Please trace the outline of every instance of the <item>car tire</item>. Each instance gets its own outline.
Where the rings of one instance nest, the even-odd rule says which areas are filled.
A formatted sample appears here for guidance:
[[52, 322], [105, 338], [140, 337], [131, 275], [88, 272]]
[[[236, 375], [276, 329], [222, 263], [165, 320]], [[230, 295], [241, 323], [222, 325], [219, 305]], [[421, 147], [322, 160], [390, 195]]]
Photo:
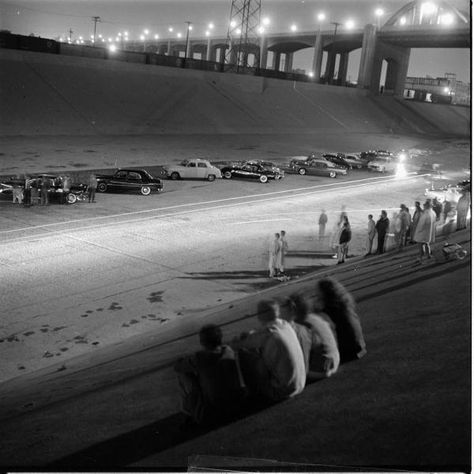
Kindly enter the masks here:
[[107, 191], [107, 184], [104, 182], [99, 182], [97, 186], [97, 191], [103, 193]]
[[211, 182], [215, 180], [216, 178], [217, 177], [213, 174], [209, 174], [207, 178], [207, 180]]
[[76, 194], [72, 193], [68, 193], [66, 196], [66, 203], [69, 204], [73, 204], [77, 201], [77, 197]]
[[151, 191], [151, 188], [148, 186], [142, 186], [140, 190], [140, 193], [145, 196], [146, 196], [150, 195]]
[[304, 168], [299, 168], [298, 170], [298, 174], [301, 175], [305, 175], [306, 173], [306, 169]]
[[268, 181], [268, 177], [266, 175], [262, 175], [259, 177], [259, 181], [262, 183], [266, 183]]
[[232, 173], [230, 171], [226, 171], [223, 173], [223, 177], [226, 179], [231, 179], [232, 177]]
[[170, 176], [171, 179], [173, 180], [177, 180], [181, 177], [180, 176], [178, 172], [172, 172]]
[[362, 169], [362, 165], [357, 165], [357, 169]]
[[330, 171], [329, 176], [329, 177], [334, 178], [336, 178], [337, 174], [335, 171]]

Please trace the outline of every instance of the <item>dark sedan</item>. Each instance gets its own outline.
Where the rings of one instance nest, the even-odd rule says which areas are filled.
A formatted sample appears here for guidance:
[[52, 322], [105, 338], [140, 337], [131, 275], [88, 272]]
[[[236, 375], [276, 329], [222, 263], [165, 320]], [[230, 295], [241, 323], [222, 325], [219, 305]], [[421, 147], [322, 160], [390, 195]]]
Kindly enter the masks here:
[[290, 161], [289, 168], [301, 175], [311, 174], [314, 175], [327, 176], [335, 179], [338, 175], [347, 175], [347, 169], [336, 165], [333, 163], [322, 158], [320, 159], [313, 158], [309, 158], [304, 160], [294, 159]]
[[102, 193], [107, 191], [124, 192], [138, 192], [146, 196], [151, 194], [151, 192], [161, 192], [163, 188], [162, 180], [154, 177], [144, 169], [119, 169], [112, 175], [97, 175], [97, 191]]
[[348, 169], [346, 170], [352, 169], [352, 165], [347, 161], [346, 160], [343, 154], [339, 153], [326, 153], [322, 155], [322, 158], [334, 164], [343, 168]]
[[249, 179], [253, 179], [258, 180], [262, 183], [266, 183], [270, 179], [277, 179], [277, 173], [259, 164], [255, 163], [246, 163], [246, 164], [234, 166], [226, 167], [222, 168], [221, 171], [223, 178], [228, 179], [234, 178]]

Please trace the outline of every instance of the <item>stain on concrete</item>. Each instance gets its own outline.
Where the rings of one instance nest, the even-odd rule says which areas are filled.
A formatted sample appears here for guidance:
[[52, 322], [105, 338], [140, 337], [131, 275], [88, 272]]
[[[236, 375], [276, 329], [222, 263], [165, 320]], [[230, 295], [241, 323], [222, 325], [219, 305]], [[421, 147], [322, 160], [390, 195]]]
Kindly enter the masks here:
[[146, 299], [152, 303], [156, 303], [161, 302], [163, 301], [162, 297], [164, 293], [164, 291], [155, 291], [157, 292], [152, 292], [148, 298]]

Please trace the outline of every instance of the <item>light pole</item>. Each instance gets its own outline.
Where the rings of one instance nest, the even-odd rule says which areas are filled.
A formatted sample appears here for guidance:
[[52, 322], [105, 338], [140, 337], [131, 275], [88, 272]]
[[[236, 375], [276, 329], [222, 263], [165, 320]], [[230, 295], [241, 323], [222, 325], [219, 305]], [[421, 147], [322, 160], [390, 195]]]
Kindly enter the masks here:
[[185, 48], [184, 61], [186, 61], [188, 55], [189, 37], [189, 33], [192, 28], [192, 23], [189, 21], [185, 21], [186, 25], [187, 23], [186, 35]]
[[330, 67], [329, 72], [332, 76], [330, 79], [328, 76], [329, 83], [333, 83], [334, 76], [334, 72], [336, 61], [336, 49], [335, 42], [337, 34], [337, 30], [341, 23], [337, 22], [331, 22], [334, 26], [333, 42], [332, 47], [332, 55]]
[[382, 17], [384, 13], [383, 9], [379, 8], [378, 7], [375, 11], [376, 21], [377, 30], [380, 30], [381, 22], [381, 17]]
[[96, 39], [96, 35], [97, 23], [100, 22], [101, 22], [100, 16], [94, 16], [93, 15], [92, 20], [94, 23], [93, 41], [94, 47], [95, 45]]

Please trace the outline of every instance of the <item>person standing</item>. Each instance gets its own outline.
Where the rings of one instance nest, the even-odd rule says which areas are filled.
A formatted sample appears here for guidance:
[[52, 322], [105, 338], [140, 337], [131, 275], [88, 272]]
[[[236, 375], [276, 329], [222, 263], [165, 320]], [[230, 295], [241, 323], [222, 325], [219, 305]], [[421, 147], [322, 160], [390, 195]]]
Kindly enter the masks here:
[[30, 207], [31, 203], [31, 181], [28, 176], [25, 176], [24, 195], [24, 207]]
[[377, 238], [377, 247], [376, 254], [384, 254], [385, 241], [386, 235], [388, 231], [390, 222], [387, 216], [387, 212], [382, 209], [380, 217], [376, 224]]
[[457, 215], [456, 222], [457, 222], [456, 226], [457, 230], [467, 229], [467, 217], [470, 205], [470, 192], [464, 189], [460, 198], [458, 202], [456, 207]]
[[269, 248], [269, 275], [271, 279], [275, 276], [278, 265], [278, 256], [280, 252], [280, 246], [281, 248], [280, 239], [280, 234], [275, 232], [274, 238], [271, 242]]
[[376, 233], [376, 225], [372, 214], [369, 214], [368, 217], [367, 237], [366, 246], [366, 256], [371, 255], [373, 245], [373, 241], [375, 237]]
[[88, 202], [91, 203], [95, 203], [95, 195], [97, 187], [97, 179], [95, 174], [91, 173], [89, 177], [88, 188]]
[[397, 219], [399, 223], [399, 227], [397, 236], [398, 240], [398, 247], [400, 250], [407, 245], [407, 236], [410, 230], [411, 218], [409, 211], [406, 205], [402, 204], [400, 206], [400, 212], [398, 215]]
[[415, 201], [415, 210], [411, 221], [410, 230], [410, 239], [412, 243], [415, 243], [414, 238], [415, 231], [419, 220], [423, 211], [423, 209], [422, 209], [419, 201]]
[[348, 250], [348, 245], [351, 239], [351, 229], [349, 221], [347, 216], [343, 217], [342, 227], [339, 239], [338, 254], [338, 264], [344, 263], [347, 256]]
[[283, 274], [284, 273], [285, 263], [285, 256], [288, 250], [288, 243], [286, 239], [286, 233], [283, 229], [280, 233], [280, 238], [279, 240], [280, 246], [277, 258], [279, 272]]
[[436, 215], [433, 210], [430, 202], [426, 201], [423, 206], [424, 210], [418, 222], [413, 239], [419, 244], [419, 257], [417, 260], [418, 263], [423, 263], [423, 257], [431, 258], [431, 249], [430, 244], [435, 241], [435, 235]]
[[319, 228], [319, 240], [321, 241], [323, 240], [325, 235], [326, 225], [328, 221], [328, 218], [325, 209], [322, 209], [318, 222]]
[[47, 177], [43, 177], [41, 178], [40, 191], [40, 204], [45, 206], [49, 205], [49, 193], [50, 181]]

